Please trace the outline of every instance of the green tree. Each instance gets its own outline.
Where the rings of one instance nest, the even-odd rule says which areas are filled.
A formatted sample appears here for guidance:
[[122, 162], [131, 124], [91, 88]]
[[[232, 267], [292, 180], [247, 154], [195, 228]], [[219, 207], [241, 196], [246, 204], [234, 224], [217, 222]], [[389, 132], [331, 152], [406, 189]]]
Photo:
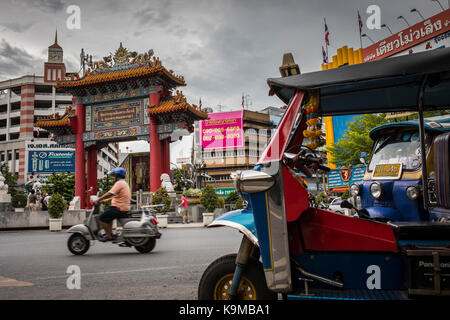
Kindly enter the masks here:
[[109, 191], [113, 186], [115, 181], [114, 177], [108, 175], [103, 178], [97, 180], [97, 184], [99, 192], [99, 197], [103, 195]]
[[207, 185], [203, 190], [202, 195], [200, 199], [200, 203], [204, 206], [208, 213], [209, 212], [214, 212], [214, 210], [220, 206], [219, 201], [220, 201], [213, 187], [209, 185]]
[[63, 197], [66, 202], [70, 202], [74, 197], [75, 185], [75, 178], [74, 174], [70, 173], [62, 173], [60, 174], [53, 174], [48, 178], [46, 187], [44, 185], [44, 189], [51, 190], [53, 194], [58, 193]]
[[152, 205], [158, 205], [163, 203], [164, 207], [156, 207], [155, 210], [156, 212], [160, 213], [169, 211], [171, 206], [171, 200], [169, 195], [165, 188], [161, 187], [153, 194], [151, 202]]
[[348, 189], [347, 189], [342, 193], [341, 198], [343, 200], [348, 200], [346, 199], [350, 198], [350, 193]]
[[236, 203], [236, 201], [240, 198], [238, 193], [236, 192], [238, 191], [233, 191], [229, 193], [225, 199], [225, 203]]
[[353, 121], [348, 123], [348, 128], [342, 138], [328, 150], [333, 158], [332, 162], [339, 167], [340, 166], [356, 165], [360, 164], [360, 153], [365, 152], [370, 156], [372, 150], [373, 142], [369, 136], [370, 130], [389, 121], [385, 119], [385, 114], [366, 114], [364, 115], [355, 117]]
[[320, 192], [317, 196], [315, 200], [317, 205], [320, 205], [322, 202], [327, 203], [329, 202], [329, 200], [326, 194], [322, 191], [323, 192]]
[[63, 214], [67, 207], [66, 201], [64, 199], [59, 193], [54, 193], [50, 198], [48, 206], [48, 213], [50, 217], [50, 218], [55, 219], [61, 218]]
[[[398, 122], [407, 120], [418, 119], [418, 114], [416, 113], [407, 117], [401, 117], [394, 119], [386, 119], [386, 114], [382, 113], [380, 114], [367, 114], [355, 117], [353, 121], [348, 123], [348, 128], [345, 132], [343, 138], [339, 139], [338, 142], [328, 149], [333, 159], [331, 162], [338, 166], [343, 166], [356, 165], [360, 164], [360, 154], [365, 151], [370, 158], [373, 142], [369, 136], [369, 132], [374, 128], [380, 125], [391, 122]], [[450, 111], [444, 110], [438, 111], [428, 111], [424, 112], [424, 118], [450, 114]]]

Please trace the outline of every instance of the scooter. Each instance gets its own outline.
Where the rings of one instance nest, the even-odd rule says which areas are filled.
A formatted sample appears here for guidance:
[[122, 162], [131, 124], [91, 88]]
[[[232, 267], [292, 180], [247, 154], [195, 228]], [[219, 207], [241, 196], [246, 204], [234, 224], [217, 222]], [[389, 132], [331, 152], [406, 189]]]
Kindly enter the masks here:
[[[134, 247], [140, 253], [148, 253], [152, 251], [156, 244], [156, 240], [162, 236], [158, 229], [158, 222], [154, 215], [154, 208], [164, 205], [146, 205], [141, 207], [142, 211], [135, 211], [129, 212], [126, 218], [117, 219], [117, 223], [118, 227], [116, 231], [115, 239], [111, 242], [121, 247]], [[67, 232], [72, 234], [67, 241], [67, 245], [70, 252], [75, 255], [83, 255], [89, 250], [91, 243], [94, 244], [93, 240], [98, 240], [105, 235], [105, 231], [101, 226], [99, 221], [100, 207], [100, 203], [96, 203], [83, 223], [71, 227]], [[95, 200], [96, 197], [92, 197], [91, 200]]]

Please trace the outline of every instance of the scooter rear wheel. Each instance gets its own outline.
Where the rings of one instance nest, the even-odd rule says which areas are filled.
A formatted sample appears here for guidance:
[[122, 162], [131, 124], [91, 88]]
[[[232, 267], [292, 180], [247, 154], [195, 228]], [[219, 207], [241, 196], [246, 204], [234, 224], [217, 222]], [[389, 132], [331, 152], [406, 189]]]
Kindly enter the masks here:
[[72, 254], [77, 255], [82, 255], [88, 251], [90, 246], [90, 242], [82, 235], [78, 233], [73, 233], [69, 238], [67, 244], [69, 250]]
[[[218, 259], [208, 266], [203, 275], [200, 281], [198, 291], [198, 300], [228, 300], [232, 281], [236, 266], [236, 254], [229, 254]], [[237, 295], [237, 300], [273, 300], [277, 298], [277, 294], [271, 291], [267, 288], [263, 268], [260, 262], [253, 259], [249, 259], [248, 263], [244, 268], [239, 285]]]
[[151, 252], [154, 248], [156, 244], [156, 239], [154, 238], [149, 238], [148, 242], [144, 245], [140, 246], [135, 246], [135, 249], [140, 253], [147, 253]]

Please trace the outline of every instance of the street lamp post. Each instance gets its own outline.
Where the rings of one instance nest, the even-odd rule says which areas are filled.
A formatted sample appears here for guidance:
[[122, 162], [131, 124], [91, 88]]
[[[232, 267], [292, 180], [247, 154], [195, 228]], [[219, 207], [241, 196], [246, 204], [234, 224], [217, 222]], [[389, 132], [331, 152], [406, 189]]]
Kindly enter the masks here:
[[421, 20], [425, 20], [425, 19], [421, 13], [420, 14], [420, 10], [419, 12], [416, 8], [414, 8], [409, 12], [413, 13], [411, 12], [415, 12], [423, 19]]
[[360, 36], [368, 38], [374, 45], [375, 42], [371, 39], [372, 38], [367, 35], [367, 34], [363, 34]]
[[397, 17], [397, 19], [403, 19], [408, 26], [410, 26], [409, 22], [406, 20], [407, 19], [402, 16], [398, 16], [400, 17]]
[[388, 25], [384, 24], [382, 24], [381, 27], [387, 28], [391, 34], [392, 36], [393, 33]]
[[[439, 0], [430, 0], [433, 2], [437, 2], [441, 8], [443, 12], [445, 10], [443, 6], [442, 5]], [[449, 1], [449, 6], [450, 4], [450, 0]]]

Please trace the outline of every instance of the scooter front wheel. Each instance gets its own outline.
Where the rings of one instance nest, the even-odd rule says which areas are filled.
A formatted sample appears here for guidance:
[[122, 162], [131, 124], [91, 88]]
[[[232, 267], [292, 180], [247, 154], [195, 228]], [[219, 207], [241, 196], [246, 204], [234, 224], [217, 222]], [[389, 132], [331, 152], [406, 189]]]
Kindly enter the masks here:
[[[229, 254], [218, 259], [208, 266], [200, 281], [198, 291], [198, 300], [228, 300], [231, 287], [232, 281], [236, 266], [236, 254]], [[237, 296], [237, 300], [273, 300], [277, 298], [277, 294], [267, 289], [263, 268], [260, 262], [250, 258], [245, 267], [238, 287]]]
[[69, 250], [72, 254], [77, 255], [82, 255], [87, 252], [90, 246], [90, 242], [82, 235], [78, 233], [73, 233], [69, 238], [67, 244]]

